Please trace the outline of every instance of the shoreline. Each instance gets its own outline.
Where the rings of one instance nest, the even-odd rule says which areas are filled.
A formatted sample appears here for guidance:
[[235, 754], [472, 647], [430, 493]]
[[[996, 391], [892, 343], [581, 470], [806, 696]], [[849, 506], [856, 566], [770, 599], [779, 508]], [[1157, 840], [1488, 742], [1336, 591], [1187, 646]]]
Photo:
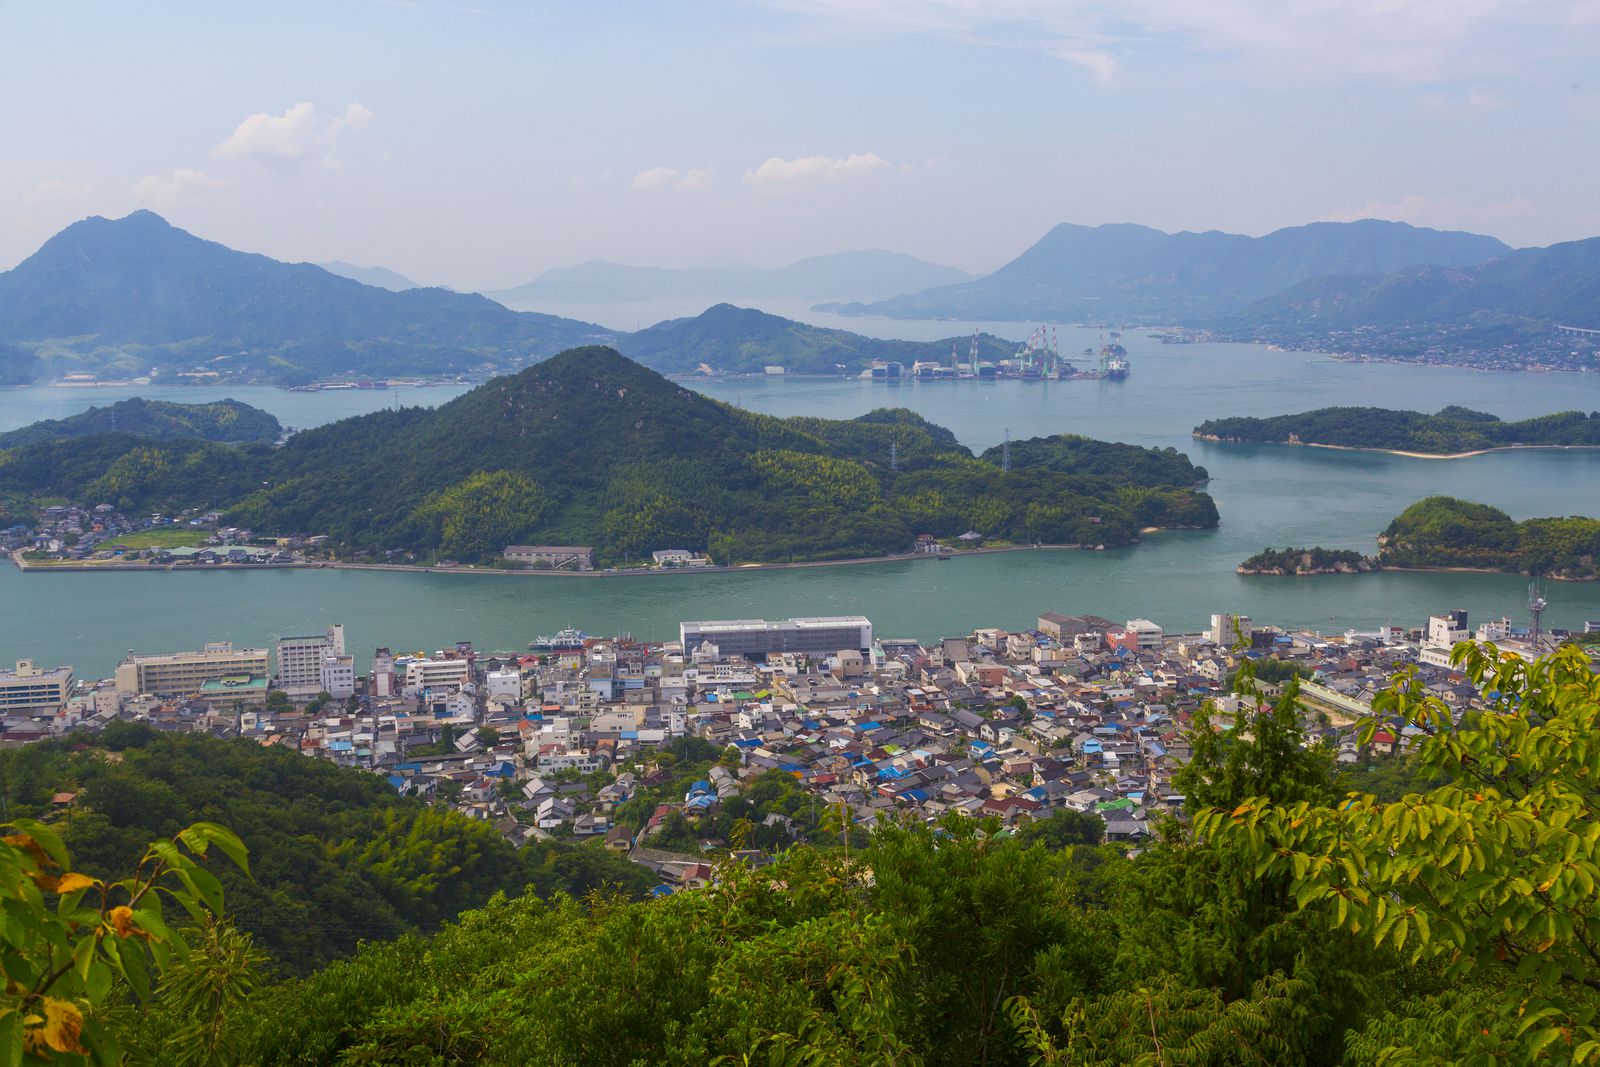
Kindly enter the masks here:
[[[867, 565], [941, 559], [932, 553], [905, 553], [883, 556], [823, 560], [692, 567], [611, 569], [607, 570], [574, 571], [458, 566], [449, 567], [408, 564], [313, 561], [282, 563], [184, 565], [170, 564], [65, 562], [43, 563], [23, 560], [19, 548], [8, 553], [11, 563], [22, 573], [166, 572], [179, 571], [211, 572], [292, 569], [355, 570], [461, 575], [574, 579], [640, 577], [718, 573], [750, 573], [776, 570]], [[978, 555], [1038, 551], [1103, 551], [1116, 546], [1076, 544], [1002, 545], [953, 551], [946, 560]], [[1141, 533], [1163, 532], [1166, 528], [1145, 528]]]
[[1600, 445], [1520, 444], [1503, 445], [1456, 453], [1432, 453], [1393, 449], [1356, 446], [1344, 446], [1314, 442], [1292, 441], [1247, 441], [1236, 439], [1226, 439], [1210, 434], [1191, 433], [1192, 438], [1216, 443], [1239, 444], [1259, 444], [1296, 447], [1309, 447], [1343, 451], [1386, 454], [1404, 457], [1431, 460], [1448, 460], [1466, 458], [1500, 452], [1548, 450], [1600, 450]]
[[[1527, 576], [1525, 572], [1483, 567], [1455, 566], [1435, 566], [1413, 567], [1384, 564], [1376, 564], [1368, 569], [1343, 571], [1326, 569], [1298, 573], [1278, 570], [1247, 570], [1242, 567], [1235, 567], [1235, 573], [1241, 576], [1256, 577], [1318, 577], [1330, 575], [1354, 575], [1386, 573], [1452, 573]], [[1563, 575], [1541, 575], [1541, 579], [1560, 582], [1581, 583], [1600, 581], [1600, 577], [1575, 577]]]

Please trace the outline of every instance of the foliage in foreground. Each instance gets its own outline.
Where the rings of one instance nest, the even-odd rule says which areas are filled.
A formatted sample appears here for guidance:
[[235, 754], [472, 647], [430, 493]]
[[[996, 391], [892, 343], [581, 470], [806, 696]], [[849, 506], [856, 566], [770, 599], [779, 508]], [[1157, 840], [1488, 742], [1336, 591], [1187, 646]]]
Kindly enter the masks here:
[[200, 735], [163, 735], [141, 725], [124, 724], [87, 739], [76, 735], [0, 753], [0, 788], [10, 812], [42, 816], [50, 811], [52, 794], [67, 789], [81, 793], [60, 826], [82, 870], [105, 878], [133, 868], [151, 838], [167, 837], [201, 819], [228, 826], [252, 848], [252, 878], [226, 868], [218, 873], [234, 905], [235, 921], [283, 972], [302, 973], [352, 952], [360, 942], [430, 931], [499, 891], [578, 894], [610, 885], [639, 896], [654, 882], [645, 871], [597, 844], [535, 843], [517, 850], [486, 823], [397, 794], [382, 777], [246, 740], [223, 741]]
[[[0, 839], [0, 899], [5, 921], [0, 926], [0, 965], [6, 980], [0, 995], [0, 1061], [12, 1064], [28, 1062], [113, 1064], [122, 1053], [113, 1026], [103, 1017], [119, 998], [148, 1002], [161, 976], [181, 970], [190, 952], [190, 943], [168, 926], [184, 917], [200, 924], [211, 924], [223, 909], [223, 886], [203, 861], [212, 846], [248, 873], [247, 851], [237, 837], [223, 827], [200, 822], [148, 847], [129, 876], [117, 880], [99, 879], [75, 869], [67, 849], [52, 827], [36, 820], [16, 819], [4, 825], [10, 832]], [[193, 1035], [200, 1047], [216, 1047], [202, 1030]], [[170, 915], [165, 905], [178, 904], [182, 915]]]

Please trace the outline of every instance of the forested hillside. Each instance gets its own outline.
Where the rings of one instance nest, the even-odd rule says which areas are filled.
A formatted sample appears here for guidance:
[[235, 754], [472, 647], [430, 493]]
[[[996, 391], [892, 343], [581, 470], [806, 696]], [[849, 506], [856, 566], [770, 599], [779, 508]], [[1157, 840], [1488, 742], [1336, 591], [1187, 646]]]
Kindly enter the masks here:
[[518, 374], [494, 380], [438, 408], [376, 412], [296, 434], [283, 448], [230, 447], [186, 440], [155, 442], [123, 433], [43, 442], [11, 449], [0, 467], [0, 497], [18, 512], [31, 500], [62, 497], [90, 504], [110, 502], [125, 510], [226, 507], [230, 522], [267, 534], [326, 533], [345, 556], [490, 561], [510, 542], [595, 545], [605, 563], [635, 562], [664, 547], [707, 551], [719, 562], [778, 561], [885, 555], [905, 551], [919, 532], [954, 538], [970, 529], [1000, 541], [1116, 545], [1132, 543], [1143, 526], [1211, 527], [1218, 520], [1212, 498], [1194, 487], [1205, 475], [1181, 455], [1091, 441], [1017, 442], [1010, 472], [972, 454], [947, 431], [906, 410], [878, 411], [854, 420], [778, 419], [733, 408], [675, 384], [606, 348], [572, 350]]
[[1600, 578], [1600, 519], [1574, 516], [1530, 519], [1518, 523], [1495, 507], [1437, 495], [1411, 505], [1391, 522], [1380, 537], [1380, 560], [1384, 565], [1404, 567], [1477, 567], [1569, 579]]
[[126, 433], [153, 439], [192, 438], [200, 440], [230, 443], [273, 443], [284, 431], [278, 419], [270, 413], [230, 398], [210, 403], [179, 403], [134, 397], [61, 419], [41, 421], [0, 435], [0, 448], [11, 448], [35, 442], [105, 433]]
[[102, 877], [130, 870], [148, 843], [202, 820], [228, 825], [250, 849], [252, 877], [232, 868], [218, 868], [236, 926], [251, 935], [282, 973], [304, 973], [355, 951], [358, 944], [429, 931], [500, 892], [579, 895], [609, 885], [637, 895], [654, 883], [644, 871], [594, 844], [511, 846], [492, 826], [396, 793], [382, 777], [249, 740], [220, 741], [199, 734], [161, 735], [142, 725], [120, 724], [91, 739], [76, 736], [0, 752], [0, 794], [11, 817], [49, 814], [52, 796], [63, 791], [79, 793], [63, 823], [64, 838], [83, 871]]
[[1569, 411], [1507, 423], [1493, 415], [1451, 405], [1431, 415], [1420, 412], [1369, 407], [1334, 407], [1268, 418], [1237, 417], [1209, 420], [1194, 428], [1194, 436], [1230, 442], [1296, 443], [1447, 454], [1521, 445], [1600, 446], [1600, 414]]

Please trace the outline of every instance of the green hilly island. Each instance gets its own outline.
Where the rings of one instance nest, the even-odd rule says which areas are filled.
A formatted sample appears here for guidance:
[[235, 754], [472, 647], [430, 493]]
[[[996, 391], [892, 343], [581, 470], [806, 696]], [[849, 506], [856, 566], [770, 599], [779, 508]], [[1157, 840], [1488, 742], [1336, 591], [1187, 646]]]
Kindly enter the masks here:
[[154, 439], [191, 438], [208, 441], [238, 443], [272, 443], [284, 431], [278, 419], [267, 412], [231, 398], [212, 403], [178, 403], [134, 397], [57, 420], [46, 420], [0, 435], [0, 449], [54, 439], [80, 437], [93, 434], [123, 432]]
[[1507, 423], [1494, 415], [1451, 405], [1434, 414], [1372, 407], [1332, 407], [1268, 418], [1237, 417], [1208, 420], [1193, 429], [1196, 437], [1227, 442], [1311, 444], [1353, 448], [1417, 452], [1444, 455], [1518, 446], [1600, 446], [1600, 414], [1569, 411]]
[[[781, 366], [791, 373], [814, 374], [855, 373], [869, 366], [874, 359], [899, 361], [908, 367], [917, 360], [949, 364], [952, 349], [963, 362], [970, 357], [971, 338], [949, 338], [928, 342], [875, 339], [843, 330], [812, 326], [756, 310], [724, 303], [713, 306], [699, 316], [665, 321], [617, 340], [617, 348], [629, 357], [664, 373], [691, 373], [703, 371], [725, 374], [760, 374], [767, 365]], [[993, 361], [1014, 356], [1018, 345], [986, 333], [979, 337], [979, 359]]]
[[970, 530], [1004, 543], [1129, 545], [1143, 527], [1211, 527], [1218, 521], [1213, 499], [1196, 488], [1206, 474], [1178, 453], [1072, 438], [1015, 442], [1008, 473], [992, 453], [976, 457], [949, 433], [907, 410], [880, 410], [856, 419], [778, 418], [745, 412], [687, 389], [605, 347], [570, 350], [511, 376], [497, 378], [438, 408], [381, 411], [299, 433], [280, 448], [259, 444], [232, 446], [191, 438], [162, 440], [124, 431], [35, 441], [0, 452], [0, 497], [19, 513], [41, 498], [111, 503], [126, 511], [204, 507], [225, 509], [228, 521], [264, 534], [326, 534], [344, 559], [492, 561], [507, 543], [593, 544], [603, 563], [625, 564], [664, 547], [707, 551], [718, 563], [817, 560], [904, 552], [919, 533], [950, 539]]
[[1600, 519], [1575, 516], [1536, 518], [1518, 522], [1496, 507], [1445, 496], [1435, 496], [1416, 502], [1395, 518], [1380, 536], [1380, 561], [1384, 566], [1429, 568], [1468, 567], [1524, 573], [1561, 579], [1590, 580], [1600, 577]]

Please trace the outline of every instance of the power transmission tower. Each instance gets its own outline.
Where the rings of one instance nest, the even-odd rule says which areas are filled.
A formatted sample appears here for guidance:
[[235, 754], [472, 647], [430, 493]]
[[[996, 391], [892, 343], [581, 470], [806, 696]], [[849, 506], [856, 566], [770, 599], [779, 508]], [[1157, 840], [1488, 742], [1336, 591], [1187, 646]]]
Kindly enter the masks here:
[[1005, 429], [1002, 451], [1002, 473], [1009, 473], [1011, 466], [1010, 441], [1009, 436], [1009, 428]]

